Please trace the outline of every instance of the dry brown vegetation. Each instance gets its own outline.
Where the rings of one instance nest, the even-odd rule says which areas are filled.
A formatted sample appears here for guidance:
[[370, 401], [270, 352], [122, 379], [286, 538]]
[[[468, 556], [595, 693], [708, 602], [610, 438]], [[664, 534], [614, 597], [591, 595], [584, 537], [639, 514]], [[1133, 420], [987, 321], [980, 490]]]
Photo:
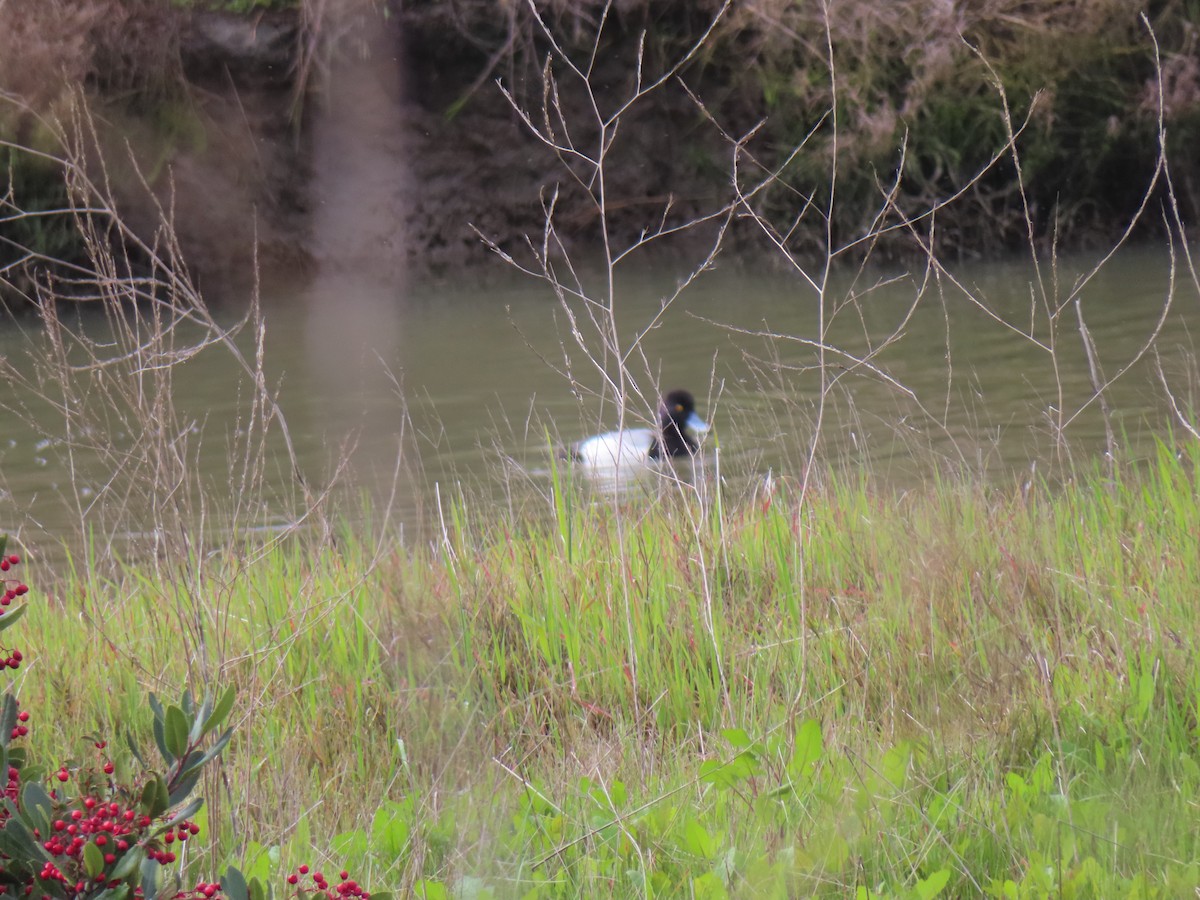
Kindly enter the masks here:
[[[1116, 0], [904, 0], [890, 3], [850, 0], [825, 4], [762, 0], [676, 4], [582, 2], [508, 3], [499, 17], [491, 5], [467, 0], [404, 3], [414, 55], [443, 72], [439, 87], [425, 97], [432, 103], [484, 106], [487, 80], [500, 79], [523, 105], [537, 106], [548, 50], [543, 25], [615, 98], [627, 94], [637, 69], [631, 53], [644, 31], [644, 74], [652, 80], [717, 18], [712, 36], [678, 78], [706, 107], [703, 115], [682, 90], [660, 91], [641, 118], [624, 123], [640, 135], [614, 145], [610, 161], [630, 209], [672, 192], [681, 219], [700, 211], [726, 188], [725, 146], [702, 116], [736, 139], [755, 132], [747, 147], [766, 170], [804, 143], [762, 205], [764, 213], [786, 217], [797, 195], [821, 200], [828, 192], [829, 161], [837, 148], [840, 213], [832, 226], [841, 234], [857, 233], [874, 213], [883, 185], [900, 176], [897, 205], [910, 215], [969, 186], [966, 197], [941, 215], [940, 250], [985, 256], [1024, 244], [1025, 213], [1011, 166], [999, 165], [983, 180], [976, 177], [1007, 138], [1000, 87], [1019, 133], [1024, 182], [1040, 237], [1070, 244], [1103, 243], [1121, 233], [1157, 163], [1155, 47], [1136, 5]], [[1160, 45], [1169, 154], [1182, 189], [1185, 218], [1200, 208], [1194, 147], [1200, 127], [1200, 69], [1196, 62], [1197, 11], [1192, 3], [1150, 3], [1146, 19]], [[568, 120], [591, 116], [565, 79], [556, 98]], [[460, 66], [457, 99], [445, 86], [447, 64]], [[831, 111], [837, 118], [836, 143], [829, 126]], [[590, 43], [601, 33], [594, 59]]]
[[[468, 222], [511, 250], [540, 227], [541, 209], [526, 200], [562, 174], [557, 161], [529, 138], [495, 88], [498, 80], [525, 106], [539, 104], [549, 27], [573, 57], [586, 63], [597, 34], [594, 81], [601, 99], [623, 96], [636, 75], [639, 44], [646, 78], [654, 78], [717, 18], [712, 35], [666, 89], [628, 116], [610, 156], [609, 226], [635, 237], [647, 213], [670, 199], [677, 221], [690, 221], [729, 196], [729, 139], [748, 137], [744, 149], [767, 170], [804, 145], [759, 199], [761, 212], [786, 233], [796, 196], [822, 201], [833, 188], [839, 195], [834, 234], [859, 234], [877, 209], [882, 187], [899, 177], [895, 206], [910, 217], [963, 190], [953, 208], [939, 212], [938, 249], [964, 255], [996, 254], [1024, 244], [1027, 212], [1011, 166], [1001, 162], [977, 179], [1007, 139], [1004, 104], [1018, 132], [1025, 193], [1039, 240], [1078, 245], [1112, 240], [1131, 217], [1157, 162], [1155, 44], [1133, 6], [1122, 0], [843, 0], [827, 4], [758, 0], [688, 3], [443, 0], [391, 0], [372, 6], [399, 21], [410, 93], [403, 101], [413, 147], [402, 162], [421, 189], [404, 204], [410, 265], [451, 266], [484, 252]], [[347, 31], [341, 3], [295, 3], [287, 14], [251, 8], [244, 20], [255, 31], [272, 16], [292, 16], [291, 61], [272, 67], [277, 82], [248, 86], [188, 37], [195, 10], [157, 0], [0, 0], [0, 88], [26, 105], [24, 114], [0, 113], [0, 137], [49, 150], [68, 104], [83, 86], [119, 157], [129, 136], [139, 145], [140, 164], [160, 199], [176, 194], [179, 236], [194, 267], [210, 281], [234, 262], [247, 269], [256, 238], [272, 258], [292, 264], [305, 252], [306, 148], [293, 115], [316, 95], [321, 62]], [[1200, 70], [1196, 4], [1190, 0], [1148, 3], [1147, 19], [1161, 47], [1162, 103], [1175, 188], [1186, 220], [1200, 212]], [[597, 218], [582, 193], [565, 190], [558, 203], [564, 241], [595, 241]], [[62, 206], [52, 177], [14, 175], [22, 210]], [[588, 101], [564, 82], [558, 102], [567, 121], [589, 122]], [[132, 178], [123, 194], [132, 223], [154, 220]], [[824, 227], [815, 218], [795, 230], [794, 250]], [[733, 230], [729, 246], [753, 248], [756, 238]], [[588, 142], [587, 126], [577, 126], [572, 138]], [[1158, 217], [1147, 216], [1144, 231], [1160, 228]], [[827, 179], [835, 154], [839, 177]]]
[[[296, 233], [297, 200], [288, 193], [300, 164], [291, 126], [290, 73], [282, 65], [278, 79], [245, 92], [244, 74], [197, 22], [201, 21], [175, 4], [148, 0], [51, 0], [0, 0], [0, 90], [5, 98], [0, 117], [0, 161], [11, 175], [3, 204], [0, 259], [7, 272], [29, 267], [28, 277], [45, 267], [46, 257], [73, 265], [87, 258], [69, 212], [71, 201], [64, 189], [66, 160], [83, 152], [93, 159], [95, 177], [100, 177], [99, 159], [105, 160], [104, 175], [127, 223], [147, 238], [155, 232], [162, 206], [173, 209], [176, 233], [194, 271], [203, 273], [207, 284], [244, 284], [251, 277], [255, 256], [270, 263], [274, 255], [292, 256]], [[244, 24], [249, 35], [261, 26], [261, 20]], [[85, 119], [90, 123], [82, 134], [76, 125]]]

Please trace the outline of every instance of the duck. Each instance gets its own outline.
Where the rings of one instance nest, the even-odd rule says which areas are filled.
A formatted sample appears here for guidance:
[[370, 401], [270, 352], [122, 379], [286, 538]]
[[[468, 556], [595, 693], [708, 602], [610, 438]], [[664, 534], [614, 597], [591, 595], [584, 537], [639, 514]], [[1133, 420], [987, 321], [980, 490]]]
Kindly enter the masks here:
[[694, 396], [688, 391], [678, 389], [667, 392], [661, 399], [658, 410], [659, 429], [642, 428], [611, 431], [590, 437], [576, 444], [572, 449], [572, 456], [577, 461], [593, 467], [604, 468], [659, 462], [668, 459], [695, 455], [699, 449], [700, 438], [708, 429], [708, 425], [696, 412]]

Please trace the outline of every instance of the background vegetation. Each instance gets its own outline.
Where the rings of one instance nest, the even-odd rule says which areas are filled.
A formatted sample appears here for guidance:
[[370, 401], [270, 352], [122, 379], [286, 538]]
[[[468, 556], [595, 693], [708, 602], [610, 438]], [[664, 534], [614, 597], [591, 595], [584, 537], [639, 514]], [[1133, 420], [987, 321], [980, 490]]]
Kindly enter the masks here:
[[[414, 117], [414, 127], [432, 133], [458, 173], [458, 190], [416, 164], [415, 176], [434, 190], [408, 211], [430, 246], [413, 250], [413, 260], [435, 259], [451, 231], [458, 256], [480, 251], [463, 223], [487, 221], [510, 251], [536, 224], [536, 214], [514, 200], [535, 193], [551, 171], [513, 121], [492, 82], [499, 78], [520, 102], [539, 98], [549, 26], [569, 55], [587, 60], [598, 24], [605, 22], [594, 63], [599, 84], [621, 93], [633, 80], [638, 35], [644, 32], [644, 72], [652, 78], [717, 21], [703, 49], [676, 74], [696, 99], [681, 90], [662, 92], [624, 123], [628, 138], [609, 161], [622, 187], [608, 218], [612, 227], [634, 236], [646, 210], [670, 194], [679, 221], [699, 214], [728, 193], [729, 138], [742, 139], [757, 165], [767, 170], [786, 162], [780, 178], [760, 196], [761, 210], [785, 232], [795, 196], [824, 201], [836, 190], [835, 235], [854, 235], [875, 215], [881, 190], [899, 177], [895, 208], [909, 216], [961, 191], [965, 196], [940, 214], [931, 239], [948, 252], [981, 257], [1010, 251], [1026, 240], [1026, 200], [1038, 240], [1067, 246], [1100, 245], [1120, 233], [1137, 208], [1157, 158], [1156, 48], [1138, 14], [1144, 11], [1158, 41], [1168, 153], [1185, 219], [1200, 209], [1200, 164], [1191, 149], [1200, 141], [1199, 8], [1194, 0], [1161, 0], [1141, 7], [1119, 0], [975, 0], [959, 2], [839, 0], [823, 15], [823, 4], [757, 0], [728, 3], [616, 3], [610, 10], [598, 0], [497, 5], [474, 0], [410, 0], [369, 8], [392, 24], [407, 61], [410, 101], [433, 118]], [[304, 121], [299, 113], [320, 91], [318, 60], [336, 52], [342, 29], [335, 11], [300, 2], [157, 3], [144, 0], [0, 6], [0, 87], [26, 100], [31, 113], [56, 117], [71, 91], [83, 85], [91, 97], [135, 113], [140, 146], [157, 146], [148, 167], [235, 138], [211, 115], [228, 59], [197, 60], [188, 24], [196, 10], [218, 10], [257, 22], [265, 13], [294, 20], [290, 63], [235, 75], [244, 98], [253, 79], [286, 71], [290, 86], [271, 99], [281, 120]], [[233, 187], [254, 198], [269, 222], [288, 222], [304, 163], [302, 152]], [[1019, 130], [1024, 197], [1005, 162], [976, 177], [1007, 140], [1006, 114]], [[560, 200], [579, 241], [595, 240], [595, 217], [581, 194], [566, 190]], [[63, 236], [23, 231], [31, 222], [5, 223], [5, 238], [57, 253]], [[3, 117], [0, 133], [25, 144], [40, 139], [27, 117]], [[587, 109], [585, 99], [568, 84], [559, 99], [569, 117]], [[794, 229], [793, 244], [802, 247], [825, 227], [814, 218]], [[203, 223], [199, 203], [194, 216], [212, 233], [227, 232], [244, 212]], [[266, 122], [267, 142], [295, 140], [284, 123]], [[831, 105], [830, 61], [838, 71], [837, 104]], [[1162, 233], [1161, 221], [1146, 216], [1141, 233]], [[210, 153], [207, 164], [215, 182], [228, 180]], [[480, 208], [457, 206], [463, 193], [481, 198]], [[14, 188], [36, 181], [36, 173], [16, 173]], [[40, 187], [17, 202], [37, 206]], [[144, 202], [127, 190], [131, 215]], [[902, 242], [883, 240], [884, 249], [903, 253]], [[154, 173], [161, 196], [165, 170]], [[836, 179], [827, 178], [836, 154]]]
[[[1155, 48], [1138, 16], [1144, 7], [1117, 0], [985, 0], [958, 2], [842, 0], [827, 4], [758, 0], [728, 4], [711, 1], [689, 4], [621, 3], [611, 9], [595, 63], [607, 87], [632, 80], [631, 37], [645, 29], [645, 68], [651, 76], [679, 57], [717, 17], [712, 36], [679, 76], [704, 104], [664, 102], [633, 127], [653, 128], [665, 117], [684, 138], [673, 145], [671, 159], [652, 162], [659, 183], [714, 191], [726, 174], [726, 154], [705, 120], [710, 116], [727, 134], [739, 138], [759, 127], [748, 147], [765, 170], [779, 165], [803, 142], [804, 152], [790, 159], [764, 211], [784, 223], [798, 195], [826, 204], [831, 189], [841, 196], [834, 234], [857, 234], [875, 213], [881, 187], [901, 176], [897, 207], [910, 214], [966, 189], [964, 201], [944, 213], [935, 240], [950, 252], [985, 256], [1012, 250], [1026, 239], [1025, 213], [1011, 166], [995, 166], [982, 180], [976, 177], [1007, 139], [997, 84], [1007, 96], [1008, 113], [1019, 126], [1024, 183], [1038, 236], [1074, 245], [1101, 243], [1118, 234], [1141, 202], [1141, 188], [1156, 166]], [[473, 59], [516, 88], [537, 93], [546, 48], [542, 28], [528, 4], [512, 4], [507, 18], [495, 15], [490, 3], [413, 1], [403, 5], [412, 51], [429, 65]], [[1200, 7], [1192, 0], [1144, 4], [1161, 49], [1169, 151], [1188, 216], [1200, 208], [1195, 154], [1189, 152], [1200, 137], [1200, 68], [1196, 46]], [[606, 15], [606, 4], [598, 2], [536, 4], [568, 53], [586, 61], [596, 24]], [[799, 245], [824, 227], [816, 221], [800, 228]], [[837, 104], [832, 105], [831, 55], [837, 70]], [[827, 178], [834, 153], [839, 159], [836, 182]], [[832, 115], [838, 122], [836, 145], [826, 125]], [[677, 198], [687, 208], [687, 188]]]

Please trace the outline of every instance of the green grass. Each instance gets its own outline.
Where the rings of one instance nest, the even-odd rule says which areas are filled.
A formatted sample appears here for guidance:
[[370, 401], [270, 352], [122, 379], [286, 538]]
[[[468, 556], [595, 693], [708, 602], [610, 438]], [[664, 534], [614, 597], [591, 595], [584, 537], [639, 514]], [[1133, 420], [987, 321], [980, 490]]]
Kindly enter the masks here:
[[[376, 554], [366, 535], [343, 534], [334, 551], [291, 544], [262, 554], [210, 558], [178, 580], [130, 565], [121, 583], [100, 583], [82, 570], [62, 580], [16, 629], [31, 661], [17, 676], [23, 705], [35, 711], [33, 745], [53, 765], [89, 731], [150, 737], [144, 691], [176, 696], [188, 678], [238, 686], [237, 731], [220, 775], [205, 782], [207, 850], [193, 847], [194, 878], [232, 862], [265, 876], [305, 861], [335, 871], [345, 866], [367, 885], [443, 897], [741, 896], [920, 897], [1177, 897], [1200, 887], [1200, 834], [1195, 827], [1200, 781], [1200, 668], [1197, 664], [1200, 510], [1197, 504], [1197, 448], [1127, 466], [1115, 483], [1097, 472], [1025, 492], [945, 480], [901, 495], [862, 477], [834, 475], [804, 498], [786, 485], [767, 500], [723, 504], [686, 497], [606, 508], [559, 491], [552, 517], [521, 521], [454, 510], [436, 548]], [[51, 583], [51, 572], [32, 573], [34, 587]]]

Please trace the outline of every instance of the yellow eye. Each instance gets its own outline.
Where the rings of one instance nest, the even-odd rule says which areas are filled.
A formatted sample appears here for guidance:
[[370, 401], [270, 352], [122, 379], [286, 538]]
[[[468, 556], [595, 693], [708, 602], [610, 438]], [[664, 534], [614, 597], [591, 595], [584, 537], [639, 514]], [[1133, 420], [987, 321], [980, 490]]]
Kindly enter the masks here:
[[678, 412], [683, 412], [684, 408], [685, 407], [681, 404], [676, 404], [675, 407], [675, 411]]

